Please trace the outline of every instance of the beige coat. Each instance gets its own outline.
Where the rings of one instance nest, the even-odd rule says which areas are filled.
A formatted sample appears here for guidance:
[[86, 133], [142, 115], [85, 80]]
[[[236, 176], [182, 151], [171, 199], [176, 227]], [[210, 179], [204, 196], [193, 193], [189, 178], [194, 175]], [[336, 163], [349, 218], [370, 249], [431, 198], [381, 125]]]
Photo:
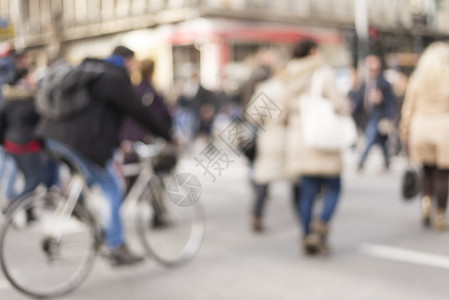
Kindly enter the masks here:
[[324, 82], [323, 96], [332, 102], [337, 112], [343, 113], [348, 110], [348, 101], [341, 96], [336, 87], [336, 83], [332, 70], [325, 65], [321, 57], [313, 56], [302, 59], [291, 60], [285, 67], [276, 73], [272, 79], [262, 84], [256, 89], [256, 94], [262, 90], [282, 110], [282, 114], [277, 118], [266, 120], [259, 132], [257, 144], [258, 150], [254, 168], [254, 180], [259, 183], [266, 183], [281, 179], [292, 179], [302, 175], [323, 176], [335, 176], [340, 174], [342, 170], [342, 160], [340, 151], [333, 152], [323, 151], [311, 148], [304, 144], [302, 137], [301, 114], [299, 104], [300, 95], [310, 92], [312, 73], [319, 68]]
[[449, 169], [449, 82], [431, 82], [427, 87], [421, 79], [419, 83], [415, 76], [412, 76], [407, 90], [405, 99], [402, 110], [402, 118], [400, 126], [400, 131], [402, 139], [408, 143], [410, 156], [413, 161], [420, 164], [435, 165], [442, 169]]

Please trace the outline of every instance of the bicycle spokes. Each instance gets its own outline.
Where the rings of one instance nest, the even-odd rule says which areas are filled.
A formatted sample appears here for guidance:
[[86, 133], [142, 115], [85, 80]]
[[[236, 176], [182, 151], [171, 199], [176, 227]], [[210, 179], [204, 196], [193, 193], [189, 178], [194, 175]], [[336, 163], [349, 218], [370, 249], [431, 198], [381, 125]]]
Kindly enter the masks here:
[[[2, 270], [10, 282], [18, 289], [34, 297], [54, 297], [68, 292], [81, 283], [91, 269], [96, 253], [95, 227], [84, 208], [59, 194], [55, 193], [51, 195], [37, 195], [24, 199], [22, 203], [9, 212], [0, 232], [0, 257]], [[26, 211], [32, 211], [34, 216], [32, 221]], [[17, 219], [24, 220], [20, 226], [15, 225]]]

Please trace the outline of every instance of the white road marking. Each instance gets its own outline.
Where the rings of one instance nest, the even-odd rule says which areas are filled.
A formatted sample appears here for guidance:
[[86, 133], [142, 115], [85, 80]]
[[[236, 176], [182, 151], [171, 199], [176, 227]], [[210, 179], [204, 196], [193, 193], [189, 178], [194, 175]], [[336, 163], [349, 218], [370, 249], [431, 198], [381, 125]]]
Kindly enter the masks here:
[[371, 256], [376, 257], [397, 261], [404, 262], [425, 266], [445, 269], [449, 269], [449, 257], [441, 255], [433, 254], [400, 248], [382, 245], [370, 244], [362, 244], [359, 249], [361, 253]]

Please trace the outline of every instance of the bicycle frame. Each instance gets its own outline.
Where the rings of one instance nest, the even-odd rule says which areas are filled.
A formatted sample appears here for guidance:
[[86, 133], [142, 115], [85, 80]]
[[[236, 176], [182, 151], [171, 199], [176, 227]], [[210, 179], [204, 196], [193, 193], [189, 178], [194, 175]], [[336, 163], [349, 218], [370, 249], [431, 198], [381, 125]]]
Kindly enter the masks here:
[[140, 164], [142, 168], [136, 180], [129, 191], [124, 200], [124, 203], [126, 203], [130, 210], [126, 213], [127, 217], [133, 212], [138, 202], [145, 191], [150, 182], [155, 175], [153, 170], [149, 167], [145, 167], [145, 162], [141, 162]]
[[[161, 145], [157, 146], [149, 146], [142, 143], [136, 143], [135, 148], [137, 154], [138, 154], [140, 161], [136, 164], [140, 170], [138, 176], [124, 200], [124, 204], [125, 202], [130, 209], [125, 212], [125, 216], [130, 219], [138, 203], [142, 197], [144, 193], [146, 188], [150, 186], [154, 180], [160, 180], [153, 169], [152, 158], [160, 151], [156, 148], [161, 148]], [[154, 192], [154, 188], [150, 189], [150, 191], [158, 202], [162, 199], [157, 199], [158, 197], [157, 193]]]
[[[49, 236], [59, 242], [60, 242], [61, 238], [65, 233], [66, 227], [69, 219], [73, 212], [75, 207], [79, 201], [82, 194], [89, 198], [89, 189], [87, 185], [83, 176], [79, 173], [75, 173], [70, 180], [68, 186], [68, 193], [67, 197], [63, 197], [64, 201], [59, 201], [55, 213], [55, 217], [52, 221], [47, 224], [45, 232], [48, 228]], [[96, 220], [94, 218], [94, 223], [97, 224]]]
[[[44, 230], [47, 236], [56, 242], [60, 242], [65, 233], [71, 216], [82, 195], [84, 199], [84, 207], [92, 220], [94, 225], [95, 235], [97, 247], [101, 245], [104, 241], [104, 237], [102, 233], [104, 224], [98, 219], [98, 214], [92, 212], [96, 211], [91, 206], [92, 193], [85, 179], [81, 173], [77, 171], [73, 164], [62, 156], [56, 153], [51, 153], [54, 157], [66, 163], [71, 170], [71, 177], [67, 186], [67, 195], [63, 196], [58, 203], [53, 217], [45, 226]], [[135, 149], [141, 161], [138, 164], [139, 170], [138, 177], [123, 201], [122, 210], [126, 219], [133, 219], [138, 202], [141, 200], [147, 188], [152, 195], [152, 208], [159, 213], [163, 213], [163, 208], [160, 187], [160, 178], [154, 173], [152, 161], [153, 157], [158, 154], [163, 147], [163, 144], [151, 145], [146, 145], [142, 143], [135, 143]]]

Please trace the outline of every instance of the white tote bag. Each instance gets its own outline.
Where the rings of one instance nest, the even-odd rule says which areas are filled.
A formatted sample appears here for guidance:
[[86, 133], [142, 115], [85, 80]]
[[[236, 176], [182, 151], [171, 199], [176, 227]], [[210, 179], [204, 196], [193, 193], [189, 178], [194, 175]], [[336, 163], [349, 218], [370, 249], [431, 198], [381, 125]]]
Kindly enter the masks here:
[[333, 151], [343, 150], [353, 145], [357, 138], [357, 130], [353, 119], [349, 116], [338, 115], [335, 111], [331, 101], [323, 97], [323, 88], [324, 82], [318, 69], [312, 76], [312, 84], [310, 93], [300, 97], [301, 122], [304, 142], [309, 146], [320, 150]]

